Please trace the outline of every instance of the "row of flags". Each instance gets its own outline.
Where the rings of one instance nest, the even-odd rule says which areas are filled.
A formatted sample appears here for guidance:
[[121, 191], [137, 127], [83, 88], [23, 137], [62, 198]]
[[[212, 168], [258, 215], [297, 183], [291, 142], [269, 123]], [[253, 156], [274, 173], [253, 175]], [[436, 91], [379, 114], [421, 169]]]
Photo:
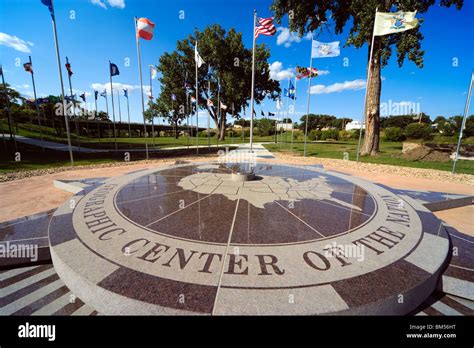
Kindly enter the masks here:
[[[411, 29], [417, 26], [418, 20], [415, 18], [416, 12], [400, 12], [394, 13], [384, 13], [376, 12], [374, 27], [373, 32], [373, 36], [379, 36], [396, 33]], [[276, 34], [276, 29], [272, 17], [268, 18], [257, 18], [256, 10], [254, 12], [254, 42], [252, 56], [252, 80], [251, 103], [252, 117], [255, 112], [254, 107], [255, 41], [260, 35], [268, 36], [272, 36]], [[135, 27], [139, 69], [142, 97], [142, 111], [144, 116], [143, 87], [141, 69], [140, 48], [139, 39], [150, 40], [153, 38], [153, 32], [155, 24], [147, 18], [135, 18]], [[311, 58], [317, 58], [336, 57], [340, 55], [340, 50], [339, 41], [327, 43], [320, 42], [312, 39], [311, 52]], [[303, 78], [309, 78], [308, 99], [308, 109], [309, 107], [309, 96], [311, 84], [311, 78], [318, 76], [318, 70], [310, 64], [309, 68], [296, 66], [295, 85], [290, 82], [288, 88], [284, 90], [284, 96], [289, 98], [295, 100], [296, 96], [296, 81]], [[198, 44], [196, 41], [195, 46], [196, 78], [196, 97], [192, 96], [191, 101], [197, 106], [198, 90], [197, 80], [198, 70], [205, 62], [200, 55], [198, 51]], [[40, 0], [44, 5], [48, 7], [53, 22], [54, 30], [56, 33], [56, 28], [53, 4], [53, 0]], [[110, 75], [111, 93], [113, 99], [112, 77], [120, 74], [118, 66], [110, 62]], [[34, 80], [32, 63], [30, 57], [30, 62], [24, 64], [25, 71], [30, 73]], [[150, 73], [151, 79], [156, 78], [157, 71], [156, 67], [151, 66]], [[70, 79], [73, 74], [71, 66], [67, 60], [66, 67]], [[60, 67], [59, 51], [57, 39], [55, 34], [55, 39], [58, 63]], [[190, 86], [185, 82], [185, 86], [186, 93], [191, 94], [192, 90]], [[219, 100], [219, 106], [224, 110], [228, 107]], [[213, 103], [209, 95], [207, 104], [213, 107]], [[106, 98], [107, 94], [105, 89], [100, 95]], [[124, 96], [128, 98], [128, 91], [124, 89]], [[98, 91], [94, 91], [94, 96], [97, 101]], [[79, 96], [85, 101], [85, 92]], [[177, 99], [174, 93], [171, 97], [173, 101]], [[146, 132], [145, 118], [144, 120], [145, 134]], [[222, 88], [219, 83], [218, 89]], [[61, 76], [61, 87], [63, 88]], [[147, 149], [147, 159], [148, 157], [148, 147]], [[70, 149], [71, 157], [72, 163], [72, 154]], [[208, 73], [212, 70], [209, 68]], [[68, 138], [69, 146], [70, 142]]]

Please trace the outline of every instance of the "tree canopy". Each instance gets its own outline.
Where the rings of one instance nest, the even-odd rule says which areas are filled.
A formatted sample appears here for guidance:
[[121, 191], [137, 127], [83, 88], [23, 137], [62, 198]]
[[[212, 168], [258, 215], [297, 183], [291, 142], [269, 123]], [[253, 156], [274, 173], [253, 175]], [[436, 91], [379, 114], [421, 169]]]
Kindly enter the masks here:
[[[171, 110], [172, 102], [175, 112], [173, 119], [182, 120], [190, 111], [186, 103], [185, 81], [192, 90], [191, 96], [195, 96], [195, 72], [194, 47], [197, 39], [199, 53], [205, 62], [198, 71], [199, 108], [210, 111], [212, 119], [218, 126], [219, 138], [224, 139], [227, 114], [239, 114], [249, 103], [251, 88], [251, 68], [252, 50], [244, 47], [241, 33], [232, 28], [228, 32], [219, 25], [215, 24], [206, 27], [203, 31], [196, 30], [194, 34], [177, 42], [176, 50], [170, 53], [166, 53], [159, 59], [158, 70], [161, 74], [160, 80], [162, 87], [160, 95], [153, 103], [159, 105], [151, 106], [161, 113], [165, 110]], [[276, 99], [281, 91], [278, 82], [270, 79], [268, 59], [270, 55], [269, 48], [259, 43], [256, 47], [255, 58], [255, 103], [259, 103], [266, 97]], [[228, 109], [221, 109], [219, 114], [217, 98], [218, 94], [218, 80], [221, 86], [220, 93], [220, 100]], [[215, 106], [208, 107], [207, 102], [209, 97]], [[211, 75], [206, 74], [210, 65], [212, 71]], [[176, 101], [172, 101], [171, 94], [176, 95]]]

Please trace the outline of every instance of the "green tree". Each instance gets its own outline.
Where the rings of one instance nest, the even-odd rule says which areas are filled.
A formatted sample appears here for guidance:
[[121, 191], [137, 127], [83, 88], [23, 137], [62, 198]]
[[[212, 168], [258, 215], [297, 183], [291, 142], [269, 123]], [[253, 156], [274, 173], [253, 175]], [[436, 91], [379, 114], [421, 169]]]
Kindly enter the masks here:
[[[197, 38], [199, 52], [205, 63], [198, 70], [199, 108], [210, 111], [212, 118], [217, 126], [220, 141], [225, 139], [225, 127], [228, 115], [234, 116], [242, 111], [249, 103], [251, 88], [251, 67], [252, 51], [244, 46], [242, 39], [242, 33], [238, 32], [233, 28], [226, 32], [219, 24], [207, 26], [203, 31], [196, 30], [194, 34], [177, 42], [177, 48], [175, 52], [165, 54], [160, 60], [158, 68], [162, 75], [162, 88], [166, 91], [165, 95], [172, 93], [177, 95], [177, 102], [181, 105], [184, 101], [184, 78], [187, 72], [189, 86], [195, 87], [195, 71], [194, 48]], [[258, 105], [266, 97], [275, 100], [281, 91], [278, 82], [270, 79], [268, 60], [270, 56], [270, 50], [264, 45], [260, 44], [256, 46], [255, 57], [255, 101]], [[217, 96], [218, 90], [217, 79], [221, 84], [220, 101], [229, 108], [218, 110]], [[213, 74], [211, 78], [205, 73], [210, 65], [213, 70]], [[207, 102], [208, 97], [213, 101], [214, 107], [208, 107]], [[208, 95], [208, 87], [210, 87], [210, 95]], [[180, 64], [172, 65], [173, 61]]]
[[[345, 46], [363, 47], [367, 42], [369, 54], [371, 42], [376, 9], [381, 12], [408, 11], [416, 11], [420, 14], [426, 13], [431, 6], [435, 5], [435, 0], [313, 0], [309, 1], [291, 0], [274, 0], [271, 8], [275, 13], [276, 20], [280, 23], [284, 15], [290, 13], [289, 27], [293, 31], [297, 31], [300, 36], [312, 31], [317, 32], [325, 28], [333, 27], [336, 34], [341, 34], [347, 25], [351, 25], [349, 34]], [[421, 17], [420, 25], [413, 29], [400, 33], [375, 37], [370, 79], [367, 83], [367, 100], [365, 112], [366, 122], [366, 133], [360, 154], [376, 155], [379, 151], [380, 129], [380, 99], [382, 83], [381, 78], [381, 68], [387, 65], [392, 54], [393, 46], [396, 50], [398, 66], [402, 66], [405, 57], [414, 62], [419, 68], [423, 67], [424, 51], [420, 48], [423, 37], [421, 31], [423, 20]], [[463, 0], [439, 0], [437, 4], [447, 7], [455, 5], [458, 10], [463, 7]]]

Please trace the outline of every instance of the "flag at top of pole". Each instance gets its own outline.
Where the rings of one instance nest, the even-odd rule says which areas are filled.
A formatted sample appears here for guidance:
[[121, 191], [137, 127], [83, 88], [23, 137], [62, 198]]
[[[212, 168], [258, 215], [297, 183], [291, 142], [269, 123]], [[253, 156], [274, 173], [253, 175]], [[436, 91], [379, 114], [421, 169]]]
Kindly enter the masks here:
[[340, 42], [338, 41], [327, 43], [320, 42], [313, 39], [312, 43], [312, 47], [311, 58], [315, 58], [336, 57], [340, 55]]
[[411, 12], [404, 12], [401, 11], [393, 13], [376, 12], [373, 35], [376, 36], [381, 36], [401, 32], [415, 28], [418, 24], [418, 21], [415, 17], [417, 11]]
[[47, 6], [50, 12], [51, 16], [53, 20], [55, 19], [54, 15], [54, 11], [53, 7], [52, 0], [41, 0], [42, 3], [46, 6]]
[[197, 44], [196, 42], [195, 49], [195, 61], [197, 65], [198, 68], [200, 68], [205, 62], [200, 55], [197, 49]]
[[149, 156], [147, 136], [148, 137], [146, 125], [145, 110], [145, 101], [143, 87], [143, 82], [141, 62], [141, 57], [139, 39], [150, 40], [153, 38], [153, 32], [155, 24], [146, 18], [140, 18], [134, 17], [136, 36], [136, 44], [137, 48], [138, 64], [140, 83], [141, 97], [142, 111], [144, 132], [143, 133], [145, 140], [146, 159], [148, 160]]
[[260, 26], [256, 27], [254, 33], [256, 39], [260, 34], [268, 36], [272, 36], [276, 33], [276, 29], [274, 24], [273, 23], [273, 17], [269, 17], [271, 18], [259, 18], [258, 20], [258, 24], [259, 22]]
[[141, 38], [145, 40], [151, 40], [153, 37], [153, 30], [155, 26], [155, 24], [146, 18], [139, 18], [137, 21], [137, 38]]

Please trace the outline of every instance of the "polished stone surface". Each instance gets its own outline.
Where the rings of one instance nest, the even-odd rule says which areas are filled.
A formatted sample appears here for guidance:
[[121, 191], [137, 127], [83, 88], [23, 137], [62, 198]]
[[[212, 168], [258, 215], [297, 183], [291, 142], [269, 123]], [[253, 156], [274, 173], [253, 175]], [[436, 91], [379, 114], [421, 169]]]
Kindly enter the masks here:
[[[327, 314], [405, 314], [415, 309], [436, 288], [438, 278], [447, 263], [450, 250], [449, 237], [442, 223], [421, 203], [404, 192], [399, 195], [387, 189], [354, 177], [312, 166], [275, 165], [259, 163], [253, 168], [257, 180], [245, 182], [234, 182], [230, 175], [241, 168], [236, 164], [207, 163], [191, 164], [185, 163], [160, 169], [145, 170], [110, 179], [74, 196], [74, 205], [65, 204], [55, 212], [49, 230], [52, 260], [60, 277], [85, 303], [105, 314]], [[404, 294], [404, 303], [398, 301], [398, 294]]]

